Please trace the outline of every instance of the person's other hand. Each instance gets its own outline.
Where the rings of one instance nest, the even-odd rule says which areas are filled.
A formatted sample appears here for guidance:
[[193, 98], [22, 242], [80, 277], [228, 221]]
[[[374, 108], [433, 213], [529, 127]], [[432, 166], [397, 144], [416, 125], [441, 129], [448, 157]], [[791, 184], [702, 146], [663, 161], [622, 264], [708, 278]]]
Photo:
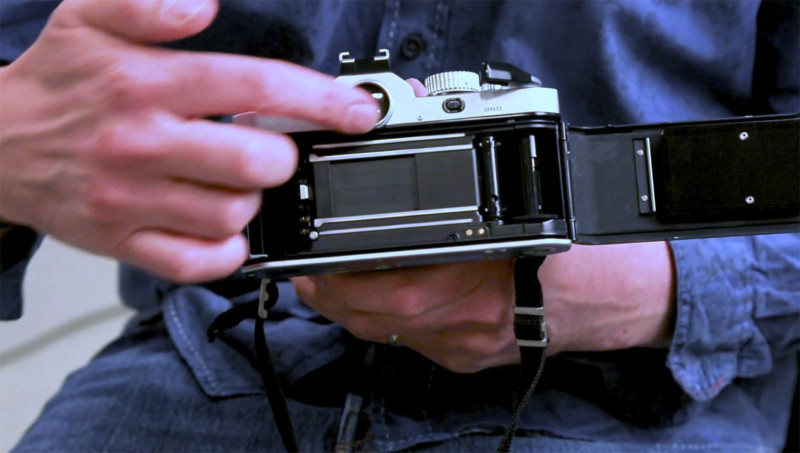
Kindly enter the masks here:
[[229, 55], [169, 50], [147, 44], [181, 39], [207, 28], [218, 9], [214, 0], [67, 0], [56, 9], [38, 40], [16, 61], [0, 71], [2, 106], [0, 215], [4, 221], [25, 225], [92, 252], [113, 256], [167, 278], [183, 282], [220, 278], [234, 271], [246, 258], [246, 241], [240, 233], [259, 208], [261, 189], [281, 184], [293, 174], [297, 160], [295, 144], [283, 135], [202, 120], [204, 116], [254, 111], [311, 120], [348, 133], [367, 132], [377, 119], [377, 108], [368, 93], [334, 82], [333, 78], [286, 62]]
[[400, 334], [403, 346], [409, 347], [452, 371], [466, 373], [514, 362], [519, 360], [513, 329], [513, 261], [492, 260], [399, 269], [388, 271], [324, 275], [294, 278], [293, 283], [300, 298], [325, 317], [339, 324], [360, 339], [386, 344], [391, 334]]
[[[466, 373], [520, 361], [513, 330], [513, 260], [492, 260], [375, 272], [293, 278], [298, 296], [321, 314], [340, 324], [357, 337], [369, 341], [386, 343], [391, 334], [401, 335], [402, 343], [452, 371]], [[550, 355], [565, 351], [593, 351], [644, 346], [661, 346], [668, 338], [673, 309], [673, 270], [668, 245], [663, 242], [590, 247], [576, 246], [568, 252], [547, 257], [538, 274], [542, 285], [550, 345], [547, 350]]]

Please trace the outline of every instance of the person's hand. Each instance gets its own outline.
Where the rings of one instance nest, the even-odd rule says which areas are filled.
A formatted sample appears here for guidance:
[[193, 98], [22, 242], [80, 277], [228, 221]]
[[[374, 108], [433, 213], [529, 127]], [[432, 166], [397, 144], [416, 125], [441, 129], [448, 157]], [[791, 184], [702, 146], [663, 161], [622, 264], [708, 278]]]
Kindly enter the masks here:
[[[493, 260], [384, 271], [294, 278], [293, 282], [300, 298], [324, 316], [340, 324], [357, 337], [365, 340], [386, 343], [392, 334], [400, 335], [402, 343], [452, 371], [466, 373], [520, 361], [513, 330], [513, 260]], [[547, 350], [550, 355], [565, 351], [592, 351], [629, 348], [635, 346], [660, 346], [668, 340], [673, 308], [673, 270], [668, 245], [664, 242], [595, 247], [574, 246], [569, 252], [547, 257], [538, 274], [542, 285], [550, 345]]]
[[1, 116], [0, 215], [4, 221], [28, 226], [86, 250], [119, 258], [169, 279], [185, 282], [218, 278], [233, 272], [246, 258], [246, 243], [240, 232], [260, 207], [260, 190], [284, 183], [294, 172], [297, 160], [294, 142], [283, 135], [202, 120], [204, 116], [252, 111], [311, 120], [348, 133], [367, 132], [377, 119], [377, 107], [367, 93], [335, 82], [332, 78], [289, 63], [249, 57], [169, 50], [147, 44], [184, 38], [205, 29], [216, 15], [217, 5], [211, 0], [67, 0], [58, 7], [36, 43], [15, 62], [0, 71]]
[[400, 335], [402, 343], [441, 365], [455, 372], [467, 373], [518, 361], [519, 355], [513, 332], [513, 261], [492, 260], [399, 269], [387, 271], [323, 275], [293, 278], [293, 282], [299, 297], [325, 317], [341, 325], [358, 338], [372, 342], [386, 343], [392, 334]]

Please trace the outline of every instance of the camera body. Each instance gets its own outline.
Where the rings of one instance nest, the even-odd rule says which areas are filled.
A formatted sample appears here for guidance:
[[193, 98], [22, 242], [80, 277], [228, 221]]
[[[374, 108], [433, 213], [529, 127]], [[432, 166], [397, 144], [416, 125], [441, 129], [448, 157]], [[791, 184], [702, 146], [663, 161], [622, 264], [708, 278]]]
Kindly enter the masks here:
[[[484, 63], [479, 74], [460, 71], [433, 75], [426, 80], [428, 96], [416, 97], [411, 86], [390, 71], [388, 50], [371, 59], [356, 59], [341, 53], [341, 74], [336, 80], [370, 91], [380, 106], [381, 118], [372, 132], [358, 136], [340, 135], [308, 122], [251, 113], [234, 116], [234, 123], [288, 133], [301, 151], [295, 176], [281, 187], [265, 190], [262, 209], [246, 229], [251, 256], [242, 271], [255, 276], [270, 277], [377, 269], [479, 259], [552, 254], [568, 250], [573, 242], [604, 243], [684, 237], [696, 237], [797, 230], [800, 186], [797, 172], [797, 116], [746, 120], [746, 124], [758, 123], [758, 133], [745, 152], [771, 147], [775, 135], [785, 142], [783, 150], [764, 163], [770, 169], [777, 167], [785, 181], [756, 194], [733, 194], [718, 201], [732, 205], [721, 214], [704, 215], [714, 210], [686, 205], [683, 188], [692, 186], [703, 169], [688, 172], [675, 147], [700, 130], [714, 129], [735, 147], [746, 141], [731, 135], [741, 135], [742, 120], [723, 120], [701, 124], [676, 124], [593, 128], [569, 128], [560, 118], [557, 90], [543, 87], [533, 76], [508, 64]], [[707, 185], [715, 185], [714, 178], [750, 181], [743, 190], [758, 189], [752, 173], [713, 176]], [[739, 165], [733, 172], [751, 171]]]

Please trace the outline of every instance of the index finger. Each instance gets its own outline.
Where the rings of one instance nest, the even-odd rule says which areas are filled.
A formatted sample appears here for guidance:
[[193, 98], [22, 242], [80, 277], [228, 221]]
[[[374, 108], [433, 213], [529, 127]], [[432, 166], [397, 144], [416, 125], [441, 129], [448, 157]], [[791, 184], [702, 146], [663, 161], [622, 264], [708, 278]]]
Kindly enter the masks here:
[[250, 111], [311, 121], [348, 133], [367, 132], [379, 119], [378, 105], [367, 92], [335, 81], [333, 77], [289, 62], [236, 55], [153, 49], [148, 54], [150, 61], [137, 62], [132, 71], [139, 72], [139, 101], [145, 98], [182, 116], [225, 115]]
[[216, 14], [218, 7], [217, 1], [211, 0], [66, 0], [54, 12], [51, 23], [56, 26], [68, 28], [86, 26], [108, 33], [140, 42], [162, 42], [178, 40], [196, 34], [208, 26]]

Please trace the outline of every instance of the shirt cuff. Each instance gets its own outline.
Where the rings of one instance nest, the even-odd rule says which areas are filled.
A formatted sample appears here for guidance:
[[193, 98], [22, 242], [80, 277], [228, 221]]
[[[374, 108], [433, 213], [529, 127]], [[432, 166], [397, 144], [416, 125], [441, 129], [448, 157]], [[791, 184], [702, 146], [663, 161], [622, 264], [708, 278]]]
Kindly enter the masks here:
[[800, 285], [796, 277], [800, 262], [800, 242], [798, 235], [771, 235], [767, 236], [675, 241], [671, 245], [675, 264], [677, 287], [677, 309], [675, 330], [667, 361], [674, 378], [687, 394], [699, 401], [711, 399], [737, 377], [754, 377], [768, 373], [772, 368], [773, 354], [778, 349], [790, 350], [800, 334], [797, 319], [800, 312]]
[[41, 242], [42, 237], [32, 229], [22, 226], [13, 226], [0, 238], [0, 320], [10, 320], [19, 319], [22, 314], [22, 284], [25, 271], [31, 258]]

